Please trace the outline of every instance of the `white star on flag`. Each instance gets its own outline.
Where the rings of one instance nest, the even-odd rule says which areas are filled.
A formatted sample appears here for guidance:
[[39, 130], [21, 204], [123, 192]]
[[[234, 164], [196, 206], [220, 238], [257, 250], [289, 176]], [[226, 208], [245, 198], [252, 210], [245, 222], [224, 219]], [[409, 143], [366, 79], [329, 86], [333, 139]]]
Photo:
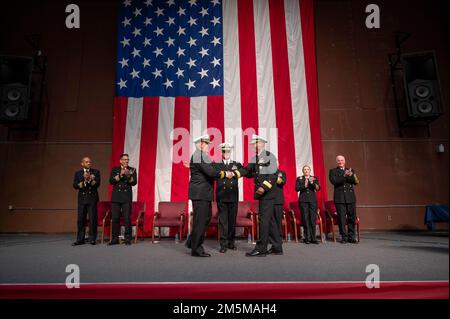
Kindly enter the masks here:
[[220, 86], [218, 78], [217, 81], [214, 77], [213, 79], [210, 83], [213, 87], [214, 88], [217, 86], [221, 87]]
[[169, 87], [173, 87], [172, 86], [173, 81], [172, 81], [167, 78], [166, 77], [166, 82], [165, 80], [164, 84], [166, 87], [167, 90]]
[[124, 81], [121, 77], [120, 80], [117, 84], [119, 85], [120, 89], [125, 88], [123, 87], [127, 87], [126, 84], [127, 80]]
[[155, 79], [158, 77], [162, 77], [161, 73], [162, 71], [163, 70], [158, 70], [156, 67], [154, 72], [151, 73], [154, 75]]
[[149, 87], [148, 82], [149, 84], [149, 80], [142, 79], [142, 81], [141, 86], [143, 90], [145, 87]]
[[193, 81], [189, 79], [187, 83], [184, 84], [188, 86], [188, 90], [190, 90], [192, 87], [195, 88], [195, 80]]
[[139, 78], [140, 77], [139, 75], [140, 71], [137, 71], [133, 68], [132, 72], [130, 74], [134, 80], [135, 77]]
[[122, 58], [122, 60], [117, 63], [121, 64], [122, 69], [124, 66], [128, 66], [128, 63], [129, 59]]

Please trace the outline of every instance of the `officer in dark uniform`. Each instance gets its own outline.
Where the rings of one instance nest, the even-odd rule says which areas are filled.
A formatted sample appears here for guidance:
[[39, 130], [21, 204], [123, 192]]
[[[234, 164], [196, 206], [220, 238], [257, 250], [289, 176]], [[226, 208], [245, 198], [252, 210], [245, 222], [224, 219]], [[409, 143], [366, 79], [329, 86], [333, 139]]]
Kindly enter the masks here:
[[186, 246], [191, 249], [191, 255], [197, 257], [210, 257], [211, 255], [205, 252], [202, 245], [204, 241], [205, 233], [210, 221], [212, 212], [213, 188], [215, 178], [232, 178], [234, 173], [217, 170], [213, 165], [208, 153], [210, 138], [207, 134], [194, 139], [196, 148], [190, 160], [190, 171], [191, 175], [189, 184], [188, 197], [192, 202], [193, 208], [193, 229], [187, 241]]
[[230, 143], [223, 143], [219, 145], [222, 152], [222, 161], [214, 164], [216, 169], [222, 171], [236, 171], [237, 173], [230, 179], [228, 178], [216, 179], [216, 199], [219, 217], [220, 249], [220, 253], [225, 253], [227, 248], [235, 250], [235, 227], [238, 207], [239, 195], [239, 189], [238, 180], [240, 176], [238, 170], [242, 168], [242, 164], [230, 159], [231, 151], [233, 147]]
[[311, 169], [308, 165], [304, 165], [302, 170], [304, 175], [297, 177], [295, 190], [299, 193], [299, 206], [301, 214], [302, 223], [304, 228], [304, 243], [307, 244], [311, 243], [315, 244], [319, 244], [316, 238], [316, 230], [317, 208], [317, 203], [316, 192], [320, 190], [320, 186], [316, 177], [310, 175]]
[[120, 161], [121, 165], [112, 168], [110, 176], [110, 184], [113, 185], [113, 189], [111, 199], [112, 225], [112, 237], [108, 245], [114, 245], [119, 244], [118, 235], [119, 237], [120, 223], [120, 218], [122, 212], [125, 220], [125, 245], [131, 245], [132, 232], [131, 223], [131, 209], [133, 196], [132, 193], [132, 186], [137, 185], [137, 173], [136, 169], [128, 165], [129, 161], [129, 154], [122, 154], [120, 157]]
[[[265, 149], [265, 144], [267, 140], [260, 136], [254, 134], [250, 143], [254, 145], [256, 154], [251, 160], [247, 166], [240, 171], [241, 175], [254, 178], [255, 190], [254, 199], [259, 200], [260, 237], [253, 251], [245, 253], [247, 257], [264, 256], [268, 254], [282, 254], [282, 242], [279, 228], [276, 224], [275, 219], [275, 202], [277, 191], [276, 192], [277, 170], [277, 159], [273, 154]], [[268, 251], [269, 236], [273, 238], [272, 246]]]
[[99, 198], [97, 189], [100, 185], [100, 171], [91, 167], [91, 159], [88, 157], [84, 157], [81, 162], [82, 169], [78, 170], [75, 174], [73, 184], [74, 189], [78, 190], [78, 205], [77, 228], [77, 240], [71, 245], [75, 246], [85, 244], [85, 229], [84, 225], [87, 214], [89, 217], [89, 240], [92, 245], [96, 245], [97, 231], [97, 205]]
[[[354, 170], [345, 166], [345, 156], [339, 155], [336, 158], [337, 167], [329, 171], [329, 178], [334, 187], [334, 201], [338, 216], [338, 221], [341, 238], [341, 243], [347, 243], [347, 242], [356, 244], [358, 243], [355, 236], [356, 204], [356, 199], [353, 186], [359, 184], [359, 181]], [[347, 218], [348, 229], [348, 233], [345, 227]]]
[[[280, 170], [279, 169], [276, 173], [276, 190], [275, 207], [274, 205], [275, 209], [274, 221], [280, 232], [280, 237], [283, 232], [282, 231], [282, 227], [283, 209], [285, 200], [284, 199], [284, 195], [283, 188], [286, 183], [286, 175], [284, 171]], [[269, 241], [272, 245], [274, 241], [273, 236], [269, 236]], [[278, 254], [282, 254], [279, 251]]]

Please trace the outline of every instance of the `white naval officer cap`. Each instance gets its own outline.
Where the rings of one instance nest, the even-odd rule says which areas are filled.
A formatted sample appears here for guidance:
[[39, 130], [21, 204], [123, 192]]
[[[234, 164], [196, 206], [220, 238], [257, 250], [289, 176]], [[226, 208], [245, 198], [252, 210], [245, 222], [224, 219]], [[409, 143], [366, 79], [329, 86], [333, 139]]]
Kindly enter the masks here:
[[210, 142], [210, 136], [206, 134], [201, 136], [200, 136], [194, 139], [193, 141], [195, 144], [201, 142], [205, 142], [209, 144]]
[[254, 134], [252, 136], [252, 142], [251, 140], [250, 144], [254, 144], [258, 142], [268, 143], [267, 142], [267, 141], [264, 137]]
[[231, 150], [233, 147], [234, 146], [230, 143], [226, 142], [225, 143], [221, 143], [219, 146], [222, 151], [231, 151]]

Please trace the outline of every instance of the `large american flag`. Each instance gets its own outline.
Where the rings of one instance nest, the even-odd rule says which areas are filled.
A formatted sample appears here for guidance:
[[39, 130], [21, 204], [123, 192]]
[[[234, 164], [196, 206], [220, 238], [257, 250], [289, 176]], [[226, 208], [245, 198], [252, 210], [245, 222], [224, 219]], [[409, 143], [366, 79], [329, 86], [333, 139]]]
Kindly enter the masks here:
[[[253, 132], [262, 135], [269, 140], [268, 149], [275, 154], [287, 176], [285, 191], [286, 202], [296, 201], [295, 180], [302, 172], [303, 165], [310, 165], [323, 186], [320, 197], [325, 198], [326, 178], [323, 163], [317, 90], [314, 37], [313, 0], [126, 0], [119, 3], [114, 119], [113, 147], [111, 165], [116, 165], [122, 152], [130, 154], [130, 165], [138, 169], [138, 185], [134, 188], [133, 198], [147, 203], [146, 222], [148, 226], [159, 201], [187, 201], [189, 171], [181, 162], [189, 160], [193, 148], [192, 139], [205, 133], [212, 135], [211, 156], [216, 160], [220, 159], [218, 144], [228, 142], [234, 144], [233, 159], [246, 164], [253, 155], [248, 143]], [[240, 200], [253, 200], [253, 180], [240, 179]]]

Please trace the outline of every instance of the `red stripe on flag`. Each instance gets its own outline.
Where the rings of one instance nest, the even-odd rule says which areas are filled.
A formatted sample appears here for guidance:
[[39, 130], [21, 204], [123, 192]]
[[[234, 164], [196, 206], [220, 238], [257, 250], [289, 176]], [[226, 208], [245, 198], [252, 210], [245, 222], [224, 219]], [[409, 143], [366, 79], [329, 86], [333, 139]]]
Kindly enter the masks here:
[[284, 4], [284, 1], [274, 0], [269, 0], [270, 27], [271, 33], [272, 54], [274, 93], [278, 139], [278, 157], [280, 168], [285, 171], [287, 178], [287, 182], [284, 188], [284, 192], [286, 205], [292, 201], [297, 201], [297, 194], [295, 191], [294, 182], [296, 179], [296, 165], [293, 123], [292, 106], [289, 69]]
[[[114, 100], [113, 129], [112, 147], [112, 151], [110, 163], [110, 172], [113, 166], [119, 165], [119, 156], [123, 153], [124, 149], [125, 135], [127, 112], [128, 102], [128, 97], [115, 97]], [[112, 187], [110, 184], [108, 190], [109, 195], [108, 198], [111, 198]], [[108, 178], [109, 180], [109, 173]]]
[[[237, 0], [238, 12], [238, 24], [239, 46], [240, 83], [241, 105], [241, 126], [243, 131], [249, 128], [257, 130], [259, 126], [258, 119], [258, 110], [256, 60], [255, 35], [254, 24], [253, 1], [245, 0]], [[252, 180], [245, 178], [243, 183], [243, 187], [244, 200], [253, 200], [254, 187]], [[254, 153], [249, 152], [249, 144], [251, 136], [243, 136], [243, 164], [246, 165], [251, 157], [247, 156]]]
[[318, 201], [319, 207], [323, 212], [323, 203], [327, 198], [326, 185], [326, 174], [324, 166], [320, 124], [320, 118], [318, 102], [317, 77], [315, 45], [314, 22], [314, 15], [313, 0], [300, 0], [300, 11], [302, 30], [303, 47], [305, 64], [305, 71], [308, 102], [312, 149], [314, 173], [318, 178], [319, 182], [322, 187], [320, 192], [318, 192]]
[[[221, 157], [221, 153], [219, 149], [219, 144], [223, 143], [224, 131], [224, 96], [207, 96], [207, 132], [211, 137], [211, 141], [210, 150], [211, 158], [215, 161], [220, 161]], [[216, 136], [218, 132], [220, 132], [220, 136]]]
[[139, 162], [138, 181], [139, 185], [137, 199], [146, 203], [145, 221], [144, 228], [144, 235], [150, 237], [151, 233], [154, 210], [155, 184], [155, 174], [156, 154], [157, 142], [154, 138], [158, 136], [158, 123], [159, 101], [159, 97], [145, 97], [143, 101], [142, 126], [141, 134], [140, 157]]

